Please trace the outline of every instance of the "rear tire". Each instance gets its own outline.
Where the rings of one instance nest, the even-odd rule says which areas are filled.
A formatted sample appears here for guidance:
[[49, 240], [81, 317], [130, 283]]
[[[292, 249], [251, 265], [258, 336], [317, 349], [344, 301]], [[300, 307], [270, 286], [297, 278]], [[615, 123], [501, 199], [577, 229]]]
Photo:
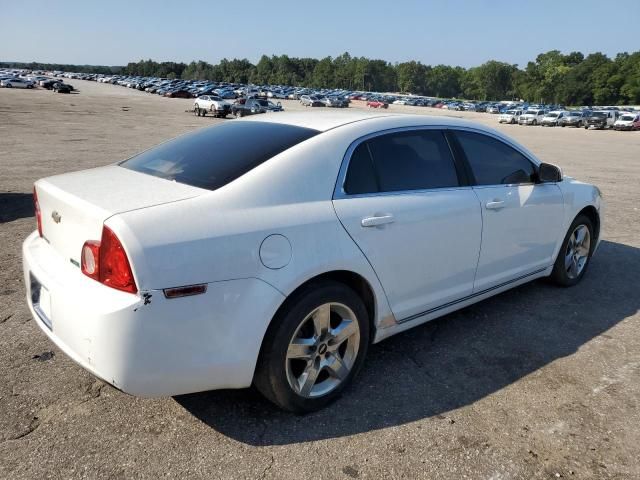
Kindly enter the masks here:
[[553, 268], [550, 278], [553, 282], [560, 286], [569, 287], [579, 283], [587, 271], [596, 241], [593, 223], [590, 218], [585, 215], [581, 214], [572, 223], [566, 235]]
[[254, 378], [254, 385], [267, 399], [283, 409], [297, 413], [305, 413], [319, 410], [337, 399], [360, 370], [367, 352], [369, 341], [369, 321], [367, 311], [361, 298], [350, 288], [338, 282], [326, 281], [307, 285], [287, 301], [273, 320], [264, 338]]

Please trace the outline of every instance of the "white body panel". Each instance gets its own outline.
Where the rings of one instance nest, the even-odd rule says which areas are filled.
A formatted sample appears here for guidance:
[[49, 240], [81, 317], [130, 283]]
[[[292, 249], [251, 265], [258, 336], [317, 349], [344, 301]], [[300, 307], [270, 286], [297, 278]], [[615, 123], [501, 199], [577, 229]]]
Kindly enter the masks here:
[[[335, 184], [347, 150], [354, 140], [384, 130], [417, 126], [458, 127], [488, 132], [484, 127], [450, 118], [329, 111], [256, 116], [234, 122], [276, 122], [314, 128], [323, 132], [281, 153], [219, 189], [209, 191], [126, 170], [117, 165], [38, 181], [46, 241], [34, 233], [24, 243], [23, 251], [28, 303], [38, 323], [55, 343], [82, 366], [121, 389], [139, 395], [171, 395], [216, 388], [238, 388], [250, 385], [264, 333], [285, 298], [307, 281], [326, 272], [345, 271], [359, 275], [373, 291], [373, 328], [375, 341], [549, 272], [552, 264], [569, 225], [578, 212], [589, 205], [601, 212], [601, 200], [596, 187], [567, 179], [558, 184], [512, 187], [501, 190], [509, 208], [486, 213], [483, 202], [497, 193], [489, 188], [467, 187], [349, 199], [334, 199]], [[82, 274], [69, 259], [78, 258], [83, 240], [99, 240], [102, 222], [121, 240], [132, 267], [138, 291], [135, 295], [114, 290]], [[52, 330], [42, 321], [31, 300], [29, 289], [31, 274], [47, 289], [48, 304], [40, 309], [51, 316]], [[161, 289], [206, 283], [206, 294], [168, 300]], [[395, 223], [369, 228], [358, 227], [365, 215], [393, 212]], [[499, 284], [504, 277], [517, 279], [488, 292], [481, 292], [483, 286]], [[53, 208], [61, 209], [62, 223], [48, 223]], [[502, 134], [491, 130], [491, 135], [515, 144]], [[518, 279], [521, 272], [536, 272], [525, 279]]]
[[[362, 250], [378, 275], [396, 319], [401, 320], [451, 301], [471, 294], [480, 246], [482, 226], [479, 201], [471, 188], [460, 188], [408, 193], [338, 199], [334, 203], [337, 215], [351, 236]], [[390, 223], [372, 227], [363, 227], [362, 220], [374, 216], [392, 216]], [[389, 252], [402, 252], [402, 255], [390, 255]]]
[[[482, 205], [483, 226], [482, 231], [482, 247], [475, 280], [474, 291], [478, 292], [549, 267], [553, 264], [555, 257], [553, 256], [558, 239], [565, 236], [560, 234], [564, 215], [564, 206], [561, 191], [556, 184], [544, 184], [538, 185], [528, 184], [524, 185], [485, 186], [473, 187]], [[487, 208], [499, 202], [496, 208]]]

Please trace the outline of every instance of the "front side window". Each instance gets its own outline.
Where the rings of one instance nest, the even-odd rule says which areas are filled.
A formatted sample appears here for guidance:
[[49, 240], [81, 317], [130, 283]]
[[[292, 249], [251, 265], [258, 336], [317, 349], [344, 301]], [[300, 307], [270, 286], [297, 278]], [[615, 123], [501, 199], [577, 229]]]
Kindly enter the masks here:
[[505, 143], [489, 136], [477, 133], [464, 131], [456, 131], [455, 134], [463, 150], [478, 185], [489, 185], [535, 183], [535, 170], [534, 166], [524, 155]]
[[345, 193], [352, 194], [417, 190], [454, 187], [459, 185], [455, 164], [447, 142], [442, 132], [434, 130], [417, 130], [413, 131], [392, 133], [375, 137], [360, 144], [353, 152], [345, 181]]

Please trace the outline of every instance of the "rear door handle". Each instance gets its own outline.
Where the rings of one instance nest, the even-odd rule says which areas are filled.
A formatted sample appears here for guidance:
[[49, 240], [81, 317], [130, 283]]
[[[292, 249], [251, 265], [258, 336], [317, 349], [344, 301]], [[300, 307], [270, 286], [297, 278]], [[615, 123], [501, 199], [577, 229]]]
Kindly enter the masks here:
[[495, 200], [493, 201], [487, 202], [485, 206], [486, 209], [500, 209], [504, 207], [505, 202], [501, 200]]
[[362, 227], [373, 227], [391, 223], [394, 222], [394, 217], [390, 214], [384, 215], [367, 217], [363, 218], [361, 222]]

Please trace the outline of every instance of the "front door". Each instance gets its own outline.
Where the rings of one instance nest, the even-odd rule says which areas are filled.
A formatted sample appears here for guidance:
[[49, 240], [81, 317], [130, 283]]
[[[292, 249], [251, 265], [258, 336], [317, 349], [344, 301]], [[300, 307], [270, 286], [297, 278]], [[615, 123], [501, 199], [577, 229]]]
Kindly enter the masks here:
[[554, 183], [537, 183], [536, 166], [518, 150], [496, 138], [474, 132], [456, 130], [455, 134], [470, 165], [475, 181], [474, 190], [481, 204], [483, 221], [481, 250], [473, 292], [479, 292], [540, 271], [552, 265], [554, 261], [553, 256], [564, 215], [564, 205], [561, 189]]
[[334, 207], [342, 224], [369, 261], [379, 278], [396, 319], [402, 321], [472, 293], [481, 237], [481, 212], [478, 198], [470, 186], [461, 186], [454, 161], [446, 139], [441, 131], [432, 129], [421, 129], [386, 134], [367, 139], [354, 148], [340, 193], [334, 198]]

